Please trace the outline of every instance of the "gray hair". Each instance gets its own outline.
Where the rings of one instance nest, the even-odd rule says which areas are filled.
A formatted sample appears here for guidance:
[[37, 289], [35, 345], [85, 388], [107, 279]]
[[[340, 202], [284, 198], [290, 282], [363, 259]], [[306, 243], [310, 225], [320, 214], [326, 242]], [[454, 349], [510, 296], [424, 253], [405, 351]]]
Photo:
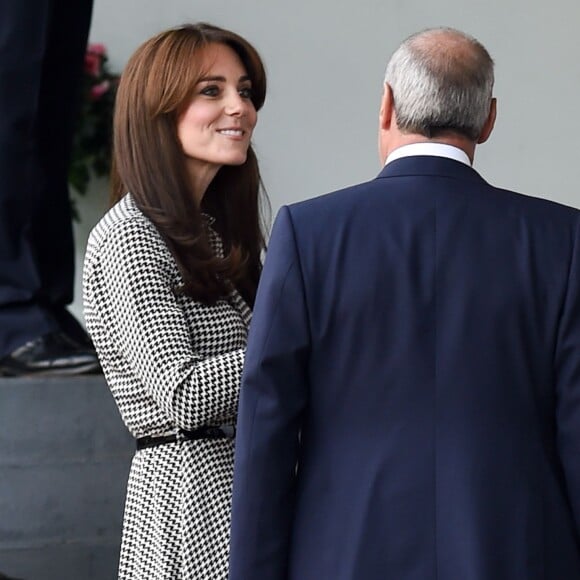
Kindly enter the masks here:
[[397, 124], [402, 133], [415, 133], [431, 138], [447, 131], [458, 132], [476, 142], [489, 115], [494, 81], [494, 63], [486, 49], [473, 37], [451, 28], [435, 28], [416, 33], [404, 41], [391, 57], [386, 69], [385, 82], [391, 87]]

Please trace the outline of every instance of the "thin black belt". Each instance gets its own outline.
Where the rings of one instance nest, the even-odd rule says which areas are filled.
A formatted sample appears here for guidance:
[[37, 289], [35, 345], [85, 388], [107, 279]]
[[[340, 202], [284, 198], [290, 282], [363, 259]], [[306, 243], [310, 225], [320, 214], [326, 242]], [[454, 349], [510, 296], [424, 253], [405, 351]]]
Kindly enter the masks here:
[[220, 439], [224, 438], [231, 439], [235, 438], [235, 426], [225, 425], [223, 426], [206, 426], [190, 431], [180, 429], [178, 433], [162, 436], [148, 436], [137, 438], [136, 441], [137, 450], [185, 440], [216, 439]]

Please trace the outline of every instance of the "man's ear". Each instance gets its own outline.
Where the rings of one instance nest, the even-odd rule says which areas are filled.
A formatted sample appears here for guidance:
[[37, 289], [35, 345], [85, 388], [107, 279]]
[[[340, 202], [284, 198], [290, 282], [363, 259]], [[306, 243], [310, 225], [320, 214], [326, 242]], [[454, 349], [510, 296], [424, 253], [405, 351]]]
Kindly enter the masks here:
[[383, 96], [382, 95], [379, 117], [379, 125], [381, 129], [388, 130], [391, 126], [393, 120], [394, 108], [394, 102], [392, 89], [388, 83], [384, 83], [384, 87]]
[[492, 98], [488, 117], [481, 132], [477, 142], [479, 145], [487, 141], [493, 130], [496, 118], [497, 112], [497, 98]]

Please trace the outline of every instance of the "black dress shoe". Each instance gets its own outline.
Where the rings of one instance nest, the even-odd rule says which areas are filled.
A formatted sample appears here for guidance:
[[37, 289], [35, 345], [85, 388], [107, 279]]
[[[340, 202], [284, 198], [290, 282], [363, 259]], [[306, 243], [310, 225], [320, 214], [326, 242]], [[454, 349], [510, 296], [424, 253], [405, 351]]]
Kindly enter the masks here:
[[22, 376], [43, 376], [74, 375], [100, 372], [100, 366], [95, 351], [89, 348], [83, 348], [69, 338], [63, 332], [56, 332], [41, 336], [24, 344], [0, 360], [0, 375], [13, 377]]

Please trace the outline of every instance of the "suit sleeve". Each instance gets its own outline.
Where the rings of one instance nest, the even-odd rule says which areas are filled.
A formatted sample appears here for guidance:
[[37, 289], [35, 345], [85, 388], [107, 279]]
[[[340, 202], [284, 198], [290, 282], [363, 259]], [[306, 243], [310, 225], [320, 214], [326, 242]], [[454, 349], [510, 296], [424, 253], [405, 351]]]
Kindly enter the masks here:
[[162, 251], [163, 245], [157, 235], [144, 232], [142, 223], [128, 222], [110, 232], [101, 249], [99, 280], [92, 280], [92, 286], [109, 326], [111, 337], [135, 374], [157, 403], [177, 427], [189, 429], [231, 421], [236, 415], [239, 387], [245, 351], [241, 349], [204, 359], [195, 351], [183, 310], [174, 293], [171, 259]]
[[305, 296], [301, 269], [290, 211], [284, 206], [280, 211], [275, 222], [259, 287], [251, 326], [241, 390], [237, 429], [234, 477], [230, 566], [230, 580], [281, 580], [286, 578], [292, 525], [301, 421], [307, 404], [308, 392], [307, 364], [310, 339]]
[[556, 390], [557, 412], [556, 416], [557, 426], [558, 448], [566, 479], [570, 502], [575, 520], [578, 540], [580, 541], [580, 224], [576, 230], [575, 243], [570, 266], [568, 286], [560, 325], [556, 356]]

